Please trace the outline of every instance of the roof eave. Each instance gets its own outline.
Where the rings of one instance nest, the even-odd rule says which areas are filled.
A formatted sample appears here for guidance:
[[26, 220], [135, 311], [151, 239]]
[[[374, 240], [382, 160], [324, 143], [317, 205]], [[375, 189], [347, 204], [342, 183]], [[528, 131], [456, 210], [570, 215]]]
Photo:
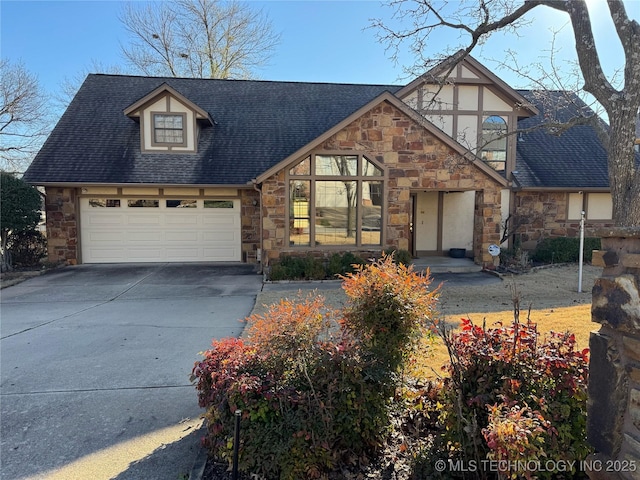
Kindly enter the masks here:
[[519, 191], [534, 191], [557, 192], [566, 192], [570, 193], [585, 192], [602, 193], [606, 193], [610, 192], [610, 187], [578, 187], [580, 186], [563, 187], [553, 186], [555, 187], [545, 186], [539, 186], [533, 187], [524, 185], [520, 185]]
[[76, 188], [89, 186], [94, 187], [125, 187], [129, 188], [134, 187], [163, 188], [228, 188], [245, 189], [252, 188], [251, 182], [243, 184], [208, 184], [204, 183], [194, 184], [150, 183], [132, 183], [110, 182], [42, 182], [33, 180], [26, 182], [34, 186], [53, 187], [63, 187]]

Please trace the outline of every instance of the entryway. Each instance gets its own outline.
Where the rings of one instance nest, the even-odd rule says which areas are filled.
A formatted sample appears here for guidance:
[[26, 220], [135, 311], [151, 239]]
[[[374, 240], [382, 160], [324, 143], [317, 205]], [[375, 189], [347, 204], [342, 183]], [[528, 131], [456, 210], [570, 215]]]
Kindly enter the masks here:
[[475, 205], [476, 191], [426, 191], [413, 194], [414, 207], [413, 218], [413, 254], [418, 257], [435, 256], [448, 256], [450, 249], [465, 249], [464, 257], [473, 258], [473, 250]]

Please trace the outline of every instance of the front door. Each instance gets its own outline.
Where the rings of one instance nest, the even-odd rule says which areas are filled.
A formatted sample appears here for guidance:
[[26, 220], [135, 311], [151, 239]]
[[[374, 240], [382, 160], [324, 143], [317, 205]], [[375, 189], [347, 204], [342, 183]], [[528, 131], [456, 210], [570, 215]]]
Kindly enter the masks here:
[[468, 256], [473, 254], [473, 245], [475, 191], [450, 192], [438, 191], [428, 191], [415, 194], [415, 212], [413, 220], [415, 256], [428, 255], [439, 255], [446, 254], [452, 248], [465, 248]]

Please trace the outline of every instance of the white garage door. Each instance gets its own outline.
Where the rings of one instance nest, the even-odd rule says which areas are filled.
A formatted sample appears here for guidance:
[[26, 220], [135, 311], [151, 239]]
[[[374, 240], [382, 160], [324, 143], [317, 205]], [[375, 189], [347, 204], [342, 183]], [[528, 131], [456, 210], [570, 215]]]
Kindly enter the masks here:
[[81, 231], [82, 259], [84, 263], [210, 261], [241, 261], [241, 224], [239, 200], [221, 200], [149, 198], [145, 199], [111, 198], [81, 198]]

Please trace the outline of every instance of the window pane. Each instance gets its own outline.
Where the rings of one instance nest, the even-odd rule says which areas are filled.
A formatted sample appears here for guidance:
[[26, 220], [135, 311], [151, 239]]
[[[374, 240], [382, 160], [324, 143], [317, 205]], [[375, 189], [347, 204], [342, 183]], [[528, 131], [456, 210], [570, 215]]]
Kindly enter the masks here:
[[310, 157], [308, 157], [290, 169], [290, 175], [310, 175]]
[[197, 208], [197, 201], [195, 200], [166, 200], [166, 207], [169, 208]]
[[363, 171], [362, 175], [365, 176], [382, 176], [383, 174], [382, 170], [375, 166], [374, 164], [363, 158]]
[[204, 208], [228, 208], [232, 209], [234, 208], [233, 201], [229, 200], [205, 200], [204, 203]]
[[315, 240], [318, 245], [356, 245], [356, 182], [330, 181], [316, 181], [315, 213]]
[[102, 208], [106, 207], [107, 208], [115, 208], [120, 207], [120, 199], [98, 199], [94, 198], [89, 200], [89, 204], [91, 207]]
[[183, 115], [158, 114], [154, 114], [154, 141], [157, 143], [184, 144]]
[[155, 115], [154, 118], [156, 128], [165, 129], [182, 129], [183, 119], [182, 115]]
[[310, 224], [310, 181], [296, 180], [290, 181], [290, 210], [289, 214], [290, 228], [290, 245], [310, 245], [310, 234], [309, 230]]
[[382, 210], [382, 199], [383, 183], [379, 181], [371, 182], [367, 181], [362, 183], [362, 245], [381, 245]]
[[155, 208], [159, 207], [159, 200], [155, 199], [143, 199], [133, 200], [129, 199], [128, 202], [128, 207], [135, 208], [133, 207], [140, 208]]
[[315, 155], [315, 171], [316, 175], [349, 176], [357, 176], [357, 155]]
[[180, 130], [156, 130], [156, 140], [155, 138], [156, 143], [176, 143], [180, 144], [183, 143], [183, 132]]
[[505, 120], [499, 116], [491, 116], [484, 120], [482, 127], [482, 145], [481, 158], [495, 169], [500, 171], [505, 169], [507, 145], [507, 125]]

